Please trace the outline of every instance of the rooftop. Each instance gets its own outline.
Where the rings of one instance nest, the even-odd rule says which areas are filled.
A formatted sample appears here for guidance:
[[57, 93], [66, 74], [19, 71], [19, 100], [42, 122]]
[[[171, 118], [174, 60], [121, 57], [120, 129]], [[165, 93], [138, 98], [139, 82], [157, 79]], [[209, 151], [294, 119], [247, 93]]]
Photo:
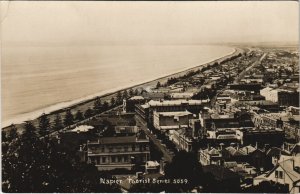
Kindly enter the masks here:
[[130, 143], [143, 142], [148, 142], [149, 140], [141, 135], [141, 134], [138, 136], [134, 135], [128, 136], [120, 136], [106, 137], [102, 137], [98, 139], [98, 141], [89, 142], [88, 144], [115, 144]]
[[164, 116], [168, 117], [167, 116], [171, 117], [178, 116], [176, 117], [191, 115], [193, 114], [187, 111], [181, 111], [179, 112], [155, 112], [160, 115]]
[[95, 128], [92, 126], [85, 125], [82, 125], [78, 126], [70, 131], [75, 132], [85, 132], [90, 131], [88, 130]]
[[221, 166], [217, 165], [206, 165], [208, 166], [203, 166], [203, 171], [207, 173], [211, 173], [215, 178], [217, 180], [222, 180], [235, 178], [239, 178], [239, 175], [237, 173], [233, 172], [230, 170]]
[[203, 105], [201, 104], [209, 102], [209, 100], [172, 100], [156, 101], [152, 100], [147, 103], [152, 107], [157, 106], [179, 106], [183, 104], [194, 105]]
[[134, 96], [129, 99], [130, 100], [144, 100], [144, 97], [140, 96]]

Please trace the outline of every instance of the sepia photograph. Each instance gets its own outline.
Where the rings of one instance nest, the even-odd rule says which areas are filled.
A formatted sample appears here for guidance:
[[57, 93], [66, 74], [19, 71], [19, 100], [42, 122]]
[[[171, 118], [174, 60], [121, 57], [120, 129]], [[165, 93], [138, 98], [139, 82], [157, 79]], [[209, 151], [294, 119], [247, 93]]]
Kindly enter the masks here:
[[299, 1], [0, 1], [1, 124], [1, 192], [8, 193], [290, 193], [295, 194], [300, 192], [300, 143], [299, 62]]

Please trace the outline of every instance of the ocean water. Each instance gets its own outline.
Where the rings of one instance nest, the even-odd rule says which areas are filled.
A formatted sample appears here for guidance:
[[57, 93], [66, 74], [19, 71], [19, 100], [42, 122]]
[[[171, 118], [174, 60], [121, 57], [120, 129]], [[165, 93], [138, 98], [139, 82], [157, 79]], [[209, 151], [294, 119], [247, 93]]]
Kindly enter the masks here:
[[2, 48], [1, 83], [2, 127], [9, 124], [20, 122], [21, 120], [32, 119], [42, 112], [48, 112], [92, 96], [102, 94], [117, 89], [144, 82], [199, 65], [206, 63], [234, 52], [234, 48], [223, 46], [184, 45], [160, 46], [83, 46], [5, 46]]

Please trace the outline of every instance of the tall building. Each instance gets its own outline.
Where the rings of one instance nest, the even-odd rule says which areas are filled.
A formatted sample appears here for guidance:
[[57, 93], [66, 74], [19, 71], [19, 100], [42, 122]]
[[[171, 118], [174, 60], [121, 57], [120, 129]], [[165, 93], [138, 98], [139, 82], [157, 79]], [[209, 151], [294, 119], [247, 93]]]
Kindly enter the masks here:
[[147, 160], [149, 160], [150, 154], [149, 144], [149, 140], [147, 136], [142, 132], [136, 133], [138, 134], [127, 136], [101, 137], [96, 141], [87, 141], [87, 157], [88, 163], [94, 163], [98, 170], [110, 170], [114, 169], [119, 168], [131, 169], [134, 165], [144, 165]]
[[203, 107], [208, 105], [210, 101], [208, 100], [164, 100], [156, 101], [152, 100], [143, 105], [137, 105], [136, 108], [136, 113], [142, 118], [148, 122], [152, 123], [153, 121], [153, 114], [155, 111], [158, 112], [175, 112], [188, 111], [194, 114], [198, 114], [203, 108]]
[[161, 130], [176, 129], [180, 127], [181, 126], [186, 126], [186, 128], [189, 124], [189, 120], [193, 118], [193, 114], [187, 111], [175, 112], [156, 112], [156, 110], [153, 114], [153, 125], [156, 129]]

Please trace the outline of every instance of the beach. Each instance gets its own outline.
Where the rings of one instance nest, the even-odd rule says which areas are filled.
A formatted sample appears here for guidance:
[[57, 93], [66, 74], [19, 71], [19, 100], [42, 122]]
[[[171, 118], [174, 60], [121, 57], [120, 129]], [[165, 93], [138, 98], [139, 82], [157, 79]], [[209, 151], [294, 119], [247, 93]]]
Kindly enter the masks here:
[[[18, 124], [28, 120], [33, 120], [39, 116], [43, 113], [49, 114], [51, 121], [51, 115], [58, 112], [62, 113], [65, 108], [69, 107], [75, 114], [75, 111], [80, 110], [83, 112], [89, 107], [93, 107], [93, 99], [98, 96], [101, 97], [102, 102], [110, 100], [111, 97], [114, 96], [117, 91], [125, 89], [134, 88], [132, 89], [141, 88], [145, 88], [154, 86], [159, 81], [162, 83], [166, 81], [168, 78], [182, 75], [189, 71], [193, 70], [197, 70], [200, 66], [208, 65], [217, 61], [221, 61], [235, 54], [240, 52], [242, 50], [230, 48], [230, 52], [224, 53], [218, 56], [209, 57], [196, 65], [195, 64], [191, 65], [186, 65], [182, 68], [170, 70], [169, 72], [160, 73], [158, 72], [156, 76], [150, 76], [148, 79], [134, 80], [131, 82], [126, 83], [107, 89], [101, 91], [72, 100], [68, 100], [63, 102], [60, 102], [55, 104], [31, 111], [19, 114], [13, 118], [2, 121], [2, 127], [5, 127], [11, 124], [11, 123]], [[2, 116], [3, 114], [3, 108], [2, 110]], [[122, 73], [122, 71], [119, 72]]]

